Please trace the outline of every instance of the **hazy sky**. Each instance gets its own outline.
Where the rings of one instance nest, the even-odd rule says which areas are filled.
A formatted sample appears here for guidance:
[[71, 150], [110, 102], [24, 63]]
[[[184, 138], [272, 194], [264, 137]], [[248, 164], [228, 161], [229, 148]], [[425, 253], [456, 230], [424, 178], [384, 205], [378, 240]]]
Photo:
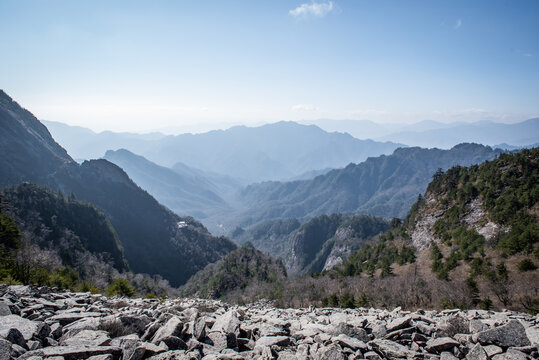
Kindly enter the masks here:
[[368, 119], [380, 122], [407, 122], [431, 119], [442, 121], [492, 119], [509, 122], [539, 116], [539, 1], [466, 0], [462, 1], [308, 1], [111, 1], [0, 0], [0, 87], [40, 118], [99, 129], [140, 131], [198, 123], [247, 123], [324, 118], [343, 119]]

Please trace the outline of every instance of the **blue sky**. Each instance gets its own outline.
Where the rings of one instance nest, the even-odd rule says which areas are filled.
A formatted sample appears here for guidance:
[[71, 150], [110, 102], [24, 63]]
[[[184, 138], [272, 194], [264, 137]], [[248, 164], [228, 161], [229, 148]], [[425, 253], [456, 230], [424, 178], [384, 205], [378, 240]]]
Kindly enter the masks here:
[[84, 126], [96, 129], [140, 131], [200, 123], [248, 123], [325, 118], [340, 119], [368, 119], [379, 122], [411, 122], [429, 119], [443, 121], [474, 121], [484, 119], [508, 122], [539, 116], [539, 1], [305, 1], [64, 1], [0, 0], [0, 32], [2, 39], [0, 58], [0, 87], [40, 118]]

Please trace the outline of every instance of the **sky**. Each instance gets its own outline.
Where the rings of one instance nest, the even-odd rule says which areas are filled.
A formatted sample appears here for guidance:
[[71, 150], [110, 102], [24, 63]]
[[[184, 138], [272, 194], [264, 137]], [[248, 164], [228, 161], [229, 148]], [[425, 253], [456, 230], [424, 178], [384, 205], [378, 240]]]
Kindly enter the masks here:
[[57, 121], [98, 130], [131, 131], [170, 130], [190, 126], [225, 126], [229, 124], [256, 124], [283, 120], [346, 119], [366, 119], [382, 123], [410, 123], [424, 120], [451, 121], [476, 121], [486, 119], [502, 122], [515, 122], [539, 116], [539, 1], [466, 0], [462, 1], [383, 1], [367, 0], [345, 1], [199, 1], [0, 0], [0, 87], [40, 119]]

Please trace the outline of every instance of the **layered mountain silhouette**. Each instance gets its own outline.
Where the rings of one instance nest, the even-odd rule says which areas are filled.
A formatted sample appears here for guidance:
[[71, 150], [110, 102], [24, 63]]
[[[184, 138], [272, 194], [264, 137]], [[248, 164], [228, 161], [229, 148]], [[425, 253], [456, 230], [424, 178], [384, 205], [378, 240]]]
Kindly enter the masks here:
[[516, 123], [499, 123], [488, 120], [473, 122], [456, 122], [446, 123], [430, 120], [426, 120], [411, 124], [384, 123], [380, 124], [367, 120], [343, 120], [321, 119], [301, 122], [307, 124], [314, 124], [327, 131], [337, 131], [346, 132], [359, 139], [373, 139], [379, 141], [389, 141], [405, 144], [409, 146], [434, 147], [448, 149], [458, 144], [466, 142], [488, 145], [494, 148], [499, 147], [503, 149], [516, 149], [524, 147], [532, 147], [539, 142], [537, 135], [539, 131], [539, 117]]
[[206, 218], [207, 214], [228, 208], [227, 203], [217, 194], [219, 187], [212, 182], [208, 178], [185, 166], [181, 168], [177, 166], [178, 171], [160, 166], [148, 160], [125, 149], [114, 151], [107, 151], [104, 158], [125, 170], [136, 183], [151, 194], [160, 202], [180, 215], [191, 215], [197, 218]]
[[473, 142], [493, 146], [503, 143], [510, 144], [510, 146], [522, 147], [532, 145], [538, 143], [539, 125], [539, 118], [534, 118], [519, 123], [511, 124], [497, 123], [490, 121], [482, 121], [470, 123], [444, 124], [438, 128], [416, 129], [406, 129], [377, 138], [376, 140], [401, 142], [413, 146], [429, 147], [450, 148], [455, 145], [464, 142]]
[[314, 125], [302, 125], [292, 122], [281, 122], [257, 127], [236, 126], [226, 130], [218, 130], [200, 134], [186, 134], [174, 136], [164, 136], [157, 134], [143, 135], [104, 133], [96, 134], [87, 130], [84, 135], [85, 140], [78, 143], [73, 142], [74, 136], [81, 135], [81, 128], [55, 124], [52, 128], [53, 136], [59, 140], [75, 157], [84, 159], [100, 157], [108, 150], [126, 149], [162, 166], [172, 167], [179, 162], [194, 168], [230, 176], [246, 183], [257, 181], [289, 179], [310, 171], [342, 167], [352, 162], [360, 162], [371, 156], [376, 156], [390, 153], [401, 145], [388, 142], [378, 142], [370, 140], [359, 140], [348, 134], [326, 132]]
[[86, 161], [78, 165], [51, 136], [46, 127], [28, 111], [22, 108], [4, 92], [0, 90], [0, 150], [3, 155], [0, 159], [0, 186], [5, 187], [19, 184], [25, 181], [33, 182], [67, 194], [72, 194], [78, 199], [92, 203], [109, 218], [124, 248], [124, 252], [131, 269], [136, 272], [162, 275], [174, 285], [178, 285], [186, 281], [190, 276], [210, 263], [216, 261], [237, 246], [225, 238], [214, 238], [200, 223], [189, 217], [180, 217], [160, 204], [150, 195], [135, 184], [120, 167], [104, 159]]

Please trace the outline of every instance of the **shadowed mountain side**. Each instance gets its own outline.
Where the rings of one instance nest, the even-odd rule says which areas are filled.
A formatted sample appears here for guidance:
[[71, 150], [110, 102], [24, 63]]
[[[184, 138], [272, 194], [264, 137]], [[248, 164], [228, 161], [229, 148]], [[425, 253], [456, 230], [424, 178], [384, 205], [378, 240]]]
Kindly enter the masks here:
[[73, 193], [78, 199], [90, 202], [106, 214], [116, 230], [124, 248], [124, 252], [131, 268], [137, 272], [162, 275], [174, 285], [178, 285], [186, 281], [190, 276], [210, 263], [216, 261], [236, 246], [227, 239], [213, 237], [202, 225], [190, 217], [181, 218], [160, 204], [151, 196], [136, 185], [121, 168], [104, 159], [87, 161], [79, 165], [54, 141], [44, 126], [34, 116], [14, 102], [5, 93], [0, 91], [0, 150], [3, 155], [0, 159], [0, 186], [16, 185], [24, 181], [31, 181], [68, 194]]

